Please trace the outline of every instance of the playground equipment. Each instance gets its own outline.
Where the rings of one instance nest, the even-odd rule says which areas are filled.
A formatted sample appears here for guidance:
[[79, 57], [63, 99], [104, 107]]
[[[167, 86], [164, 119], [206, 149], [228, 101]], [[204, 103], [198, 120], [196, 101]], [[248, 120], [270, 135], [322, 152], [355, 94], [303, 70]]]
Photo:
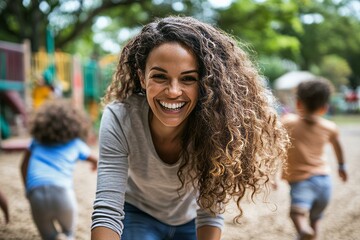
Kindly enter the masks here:
[[0, 41], [0, 101], [1, 99], [0, 108], [0, 124], [1, 134], [0, 140], [7, 138], [14, 134], [14, 131], [19, 131], [19, 128], [25, 126], [27, 117], [27, 110], [26, 99], [29, 99], [29, 93], [26, 87], [29, 73], [30, 71], [30, 49], [28, 40], [21, 44], [11, 43]]
[[33, 81], [36, 77], [41, 76], [45, 77], [49, 85], [58, 84], [63, 92], [67, 92], [71, 90], [72, 76], [72, 55], [60, 51], [56, 51], [52, 56], [47, 53], [44, 48], [40, 48], [40, 49], [37, 53], [33, 53], [32, 58], [31, 69]]
[[109, 85], [116, 67], [118, 56], [111, 54], [112, 55], [107, 55], [98, 60], [95, 58], [88, 60], [83, 66], [84, 88], [84, 96], [85, 106], [90, 115], [93, 122], [96, 122], [100, 115], [100, 101], [103, 96], [108, 85]]
[[[104, 94], [107, 87], [110, 82], [115, 69], [118, 58], [116, 55], [108, 55], [100, 59], [93, 58], [82, 60], [77, 56], [62, 52], [58, 50], [54, 51], [50, 54], [41, 47], [39, 52], [31, 53], [28, 40], [22, 44], [17, 44], [0, 41], [0, 125], [1, 133], [0, 143], [2, 149], [5, 141], [1, 141], [1, 139], [11, 138], [18, 135], [20, 125], [25, 125], [27, 118], [27, 113], [31, 112], [44, 101], [51, 97], [61, 96], [71, 99], [74, 105], [80, 108], [85, 108], [89, 113], [95, 125], [96, 125], [101, 114], [100, 107], [101, 98]], [[16, 149], [25, 144], [11, 144], [11, 148]], [[38, 87], [40, 80], [44, 81], [46, 85]]]

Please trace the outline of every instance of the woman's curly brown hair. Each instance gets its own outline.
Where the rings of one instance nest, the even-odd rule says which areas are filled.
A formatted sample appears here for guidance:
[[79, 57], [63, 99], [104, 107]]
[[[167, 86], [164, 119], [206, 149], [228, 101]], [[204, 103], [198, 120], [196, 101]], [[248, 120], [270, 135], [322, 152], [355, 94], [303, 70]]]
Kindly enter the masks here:
[[183, 134], [182, 151], [183, 160], [178, 175], [183, 188], [189, 178], [199, 188], [199, 195], [197, 201], [200, 207], [207, 209], [213, 213], [223, 213], [225, 205], [234, 198], [240, 211], [236, 221], [242, 214], [240, 202], [248, 188], [252, 192], [252, 196], [262, 190], [269, 179], [269, 175], [275, 172], [285, 158], [289, 142], [288, 137], [278, 120], [273, 104], [273, 97], [266, 88], [257, 71], [245, 52], [240, 48], [238, 42], [219, 29], [190, 17], [167, 17], [145, 25], [141, 32], [125, 45], [121, 53], [117, 70], [104, 98], [102, 103], [106, 104], [114, 100], [122, 101], [132, 94], [144, 94], [141, 88], [138, 70], [144, 72], [148, 55], [156, 47], [167, 42], [178, 42], [192, 50], [198, 61], [200, 74], [199, 87], [199, 99], [196, 107], [189, 117], [188, 126]]
[[30, 122], [30, 132], [34, 139], [45, 145], [52, 145], [65, 143], [76, 138], [80, 138], [86, 140], [90, 127], [90, 121], [85, 112], [75, 107], [69, 100], [61, 99], [54, 100], [50, 100], [46, 102], [38, 109], [36, 111]]

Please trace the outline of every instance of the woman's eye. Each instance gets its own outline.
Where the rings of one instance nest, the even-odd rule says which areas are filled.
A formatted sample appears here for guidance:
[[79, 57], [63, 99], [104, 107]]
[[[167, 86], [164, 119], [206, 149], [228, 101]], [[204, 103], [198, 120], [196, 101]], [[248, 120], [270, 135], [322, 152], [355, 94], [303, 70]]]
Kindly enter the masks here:
[[183, 79], [183, 81], [187, 82], [191, 82], [198, 81], [196, 77], [192, 76], [184, 76]]
[[162, 74], [155, 74], [151, 76], [153, 77], [151, 78], [160, 79], [166, 79], [166, 76]]

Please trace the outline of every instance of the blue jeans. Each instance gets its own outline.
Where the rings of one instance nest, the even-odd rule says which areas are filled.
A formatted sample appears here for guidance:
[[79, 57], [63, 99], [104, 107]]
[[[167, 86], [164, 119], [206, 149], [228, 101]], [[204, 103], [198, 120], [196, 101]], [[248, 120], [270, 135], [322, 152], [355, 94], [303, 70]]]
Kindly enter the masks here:
[[140, 210], [134, 206], [130, 204], [125, 202], [124, 209], [125, 213], [125, 217], [123, 221], [124, 227], [123, 233], [121, 237], [121, 240], [183, 240], [196, 240], [196, 234], [195, 219], [189, 222], [182, 225], [176, 226], [172, 226], [161, 222], [150, 215]]
[[331, 194], [331, 180], [330, 176], [326, 175], [318, 175], [302, 181], [290, 183], [291, 209], [301, 209], [305, 212], [309, 212], [311, 221], [315, 221], [321, 218], [325, 209], [328, 204], [330, 200]]

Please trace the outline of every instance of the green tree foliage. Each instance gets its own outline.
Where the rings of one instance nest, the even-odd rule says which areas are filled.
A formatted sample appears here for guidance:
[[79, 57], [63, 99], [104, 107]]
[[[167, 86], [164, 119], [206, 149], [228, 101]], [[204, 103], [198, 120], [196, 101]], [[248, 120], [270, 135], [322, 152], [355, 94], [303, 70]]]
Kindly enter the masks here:
[[[329, 79], [336, 79], [340, 76], [323, 69], [331, 63], [327, 55], [336, 55], [345, 60], [351, 69], [351, 75], [348, 77], [352, 86], [360, 85], [360, 5], [359, 0], [232, 0], [232, 4], [226, 8], [214, 9], [208, 0], [94, 0], [90, 1], [80, 0], [0, 0], [0, 40], [15, 42], [21, 42], [26, 38], [31, 40], [33, 51], [37, 51], [40, 46], [45, 46], [45, 32], [49, 25], [55, 34], [55, 48], [64, 50], [71, 53], [81, 53], [88, 56], [94, 52], [101, 55], [108, 51], [109, 45], [105, 39], [109, 39], [119, 49], [121, 44], [138, 31], [145, 24], [157, 17], [164, 17], [172, 14], [193, 16], [199, 19], [212, 23], [227, 32], [237, 37], [259, 61], [263, 72], [271, 81], [288, 68], [284, 65], [283, 59], [293, 61], [303, 70], [310, 70], [317, 69], [318, 73], [335, 74]], [[98, 27], [99, 20], [104, 20], [107, 24]]]
[[218, 11], [217, 22], [220, 28], [238, 37], [243, 41], [250, 43], [259, 55], [277, 55], [288, 59], [297, 60], [300, 55], [300, 44], [294, 33], [300, 34], [304, 31], [298, 17], [298, 6], [296, 1], [282, 0], [254, 1], [256, 0], [237, 0], [227, 9]]
[[37, 51], [42, 44], [44, 46], [46, 26], [50, 25], [55, 31], [55, 38], [56, 48], [62, 48], [76, 39], [80, 35], [90, 32], [92, 24], [99, 14], [109, 9], [118, 8], [125, 8], [134, 4], [144, 4], [147, 0], [122, 0], [117, 1], [107, 0], [97, 0], [91, 1], [75, 0], [71, 1], [55, 0], [2, 0], [0, 6], [0, 20], [1, 24], [0, 33], [0, 39], [9, 41], [20, 42], [27, 38], [31, 40], [32, 51]]
[[329, 55], [324, 57], [321, 64], [320, 65], [320, 71], [321, 75], [325, 77], [331, 81], [338, 90], [341, 85], [349, 85], [349, 81], [348, 77], [352, 74], [351, 69], [348, 64], [346, 60], [336, 55]]
[[204, 20], [204, 14], [202, 14], [202, 7], [208, 2], [204, 0], [185, 0], [181, 1], [175, 0], [155, 0], [151, 1], [147, 1], [141, 4], [133, 4], [126, 8], [114, 8], [106, 11], [97, 17], [103, 17], [108, 19], [108, 23], [106, 27], [98, 30], [102, 35], [116, 43], [121, 44], [126, 41], [140, 30], [142, 26], [152, 21], [156, 18], [159, 18], [171, 15], [196, 16], [198, 18]]
[[[280, 58], [292, 60], [298, 64], [302, 70], [312, 70], [317, 69], [317, 74], [321, 74], [320, 64], [330, 61], [322, 59], [329, 55], [337, 55], [341, 58], [345, 59], [350, 67], [352, 73], [349, 77], [351, 86], [360, 85], [360, 3], [356, 0], [344, 0], [340, 1], [330, 0], [270, 0], [266, 1], [246, 0], [235, 0], [231, 6], [227, 9], [219, 11], [216, 20], [219, 26], [228, 32], [237, 36], [243, 41], [250, 43], [253, 48], [260, 56], [260, 61], [275, 55]], [[271, 80], [277, 75], [282, 72], [285, 67], [280, 60], [275, 62], [261, 63], [264, 73]], [[334, 75], [331, 79], [335, 79], [339, 77]], [[347, 82], [342, 78], [342, 83]], [[274, 69], [268, 69], [271, 65]]]
[[[182, 1], [168, 0], [96, 0], [89, 1], [79, 0], [66, 1], [68, 0], [1, 0], [0, 5], [0, 39], [15, 42], [21, 42], [26, 38], [31, 40], [33, 51], [38, 51], [39, 46], [45, 46], [45, 35], [46, 27], [50, 26], [55, 34], [55, 42], [56, 48], [65, 49], [73, 51], [79, 48], [89, 47], [91, 49], [94, 44], [92, 41], [94, 32], [92, 28], [97, 19], [103, 15], [111, 19], [111, 23], [105, 31], [109, 38], [117, 39], [118, 30], [125, 27], [130, 29], [142, 26], [157, 17], [162, 17], [171, 14], [191, 15], [195, 16], [202, 11], [204, 0], [186, 0]], [[76, 44], [75, 40], [81, 42]]]
[[359, 1], [353, 0], [334, 1], [330, 0], [319, 0], [309, 1], [303, 0], [299, 10], [302, 18], [304, 33], [297, 35], [301, 43], [301, 50], [302, 60], [300, 63], [302, 69], [309, 69], [314, 65], [318, 66], [325, 61], [323, 58], [330, 54], [335, 54], [345, 59], [351, 68], [352, 73], [349, 78], [351, 85], [355, 86], [360, 84], [360, 12], [360, 6]]
[[287, 72], [297, 70], [297, 65], [293, 62], [289, 60], [284, 59], [277, 56], [261, 56], [259, 60], [259, 65], [261, 74], [265, 76], [270, 83], [271, 85], [274, 81], [274, 80], [278, 78]]

